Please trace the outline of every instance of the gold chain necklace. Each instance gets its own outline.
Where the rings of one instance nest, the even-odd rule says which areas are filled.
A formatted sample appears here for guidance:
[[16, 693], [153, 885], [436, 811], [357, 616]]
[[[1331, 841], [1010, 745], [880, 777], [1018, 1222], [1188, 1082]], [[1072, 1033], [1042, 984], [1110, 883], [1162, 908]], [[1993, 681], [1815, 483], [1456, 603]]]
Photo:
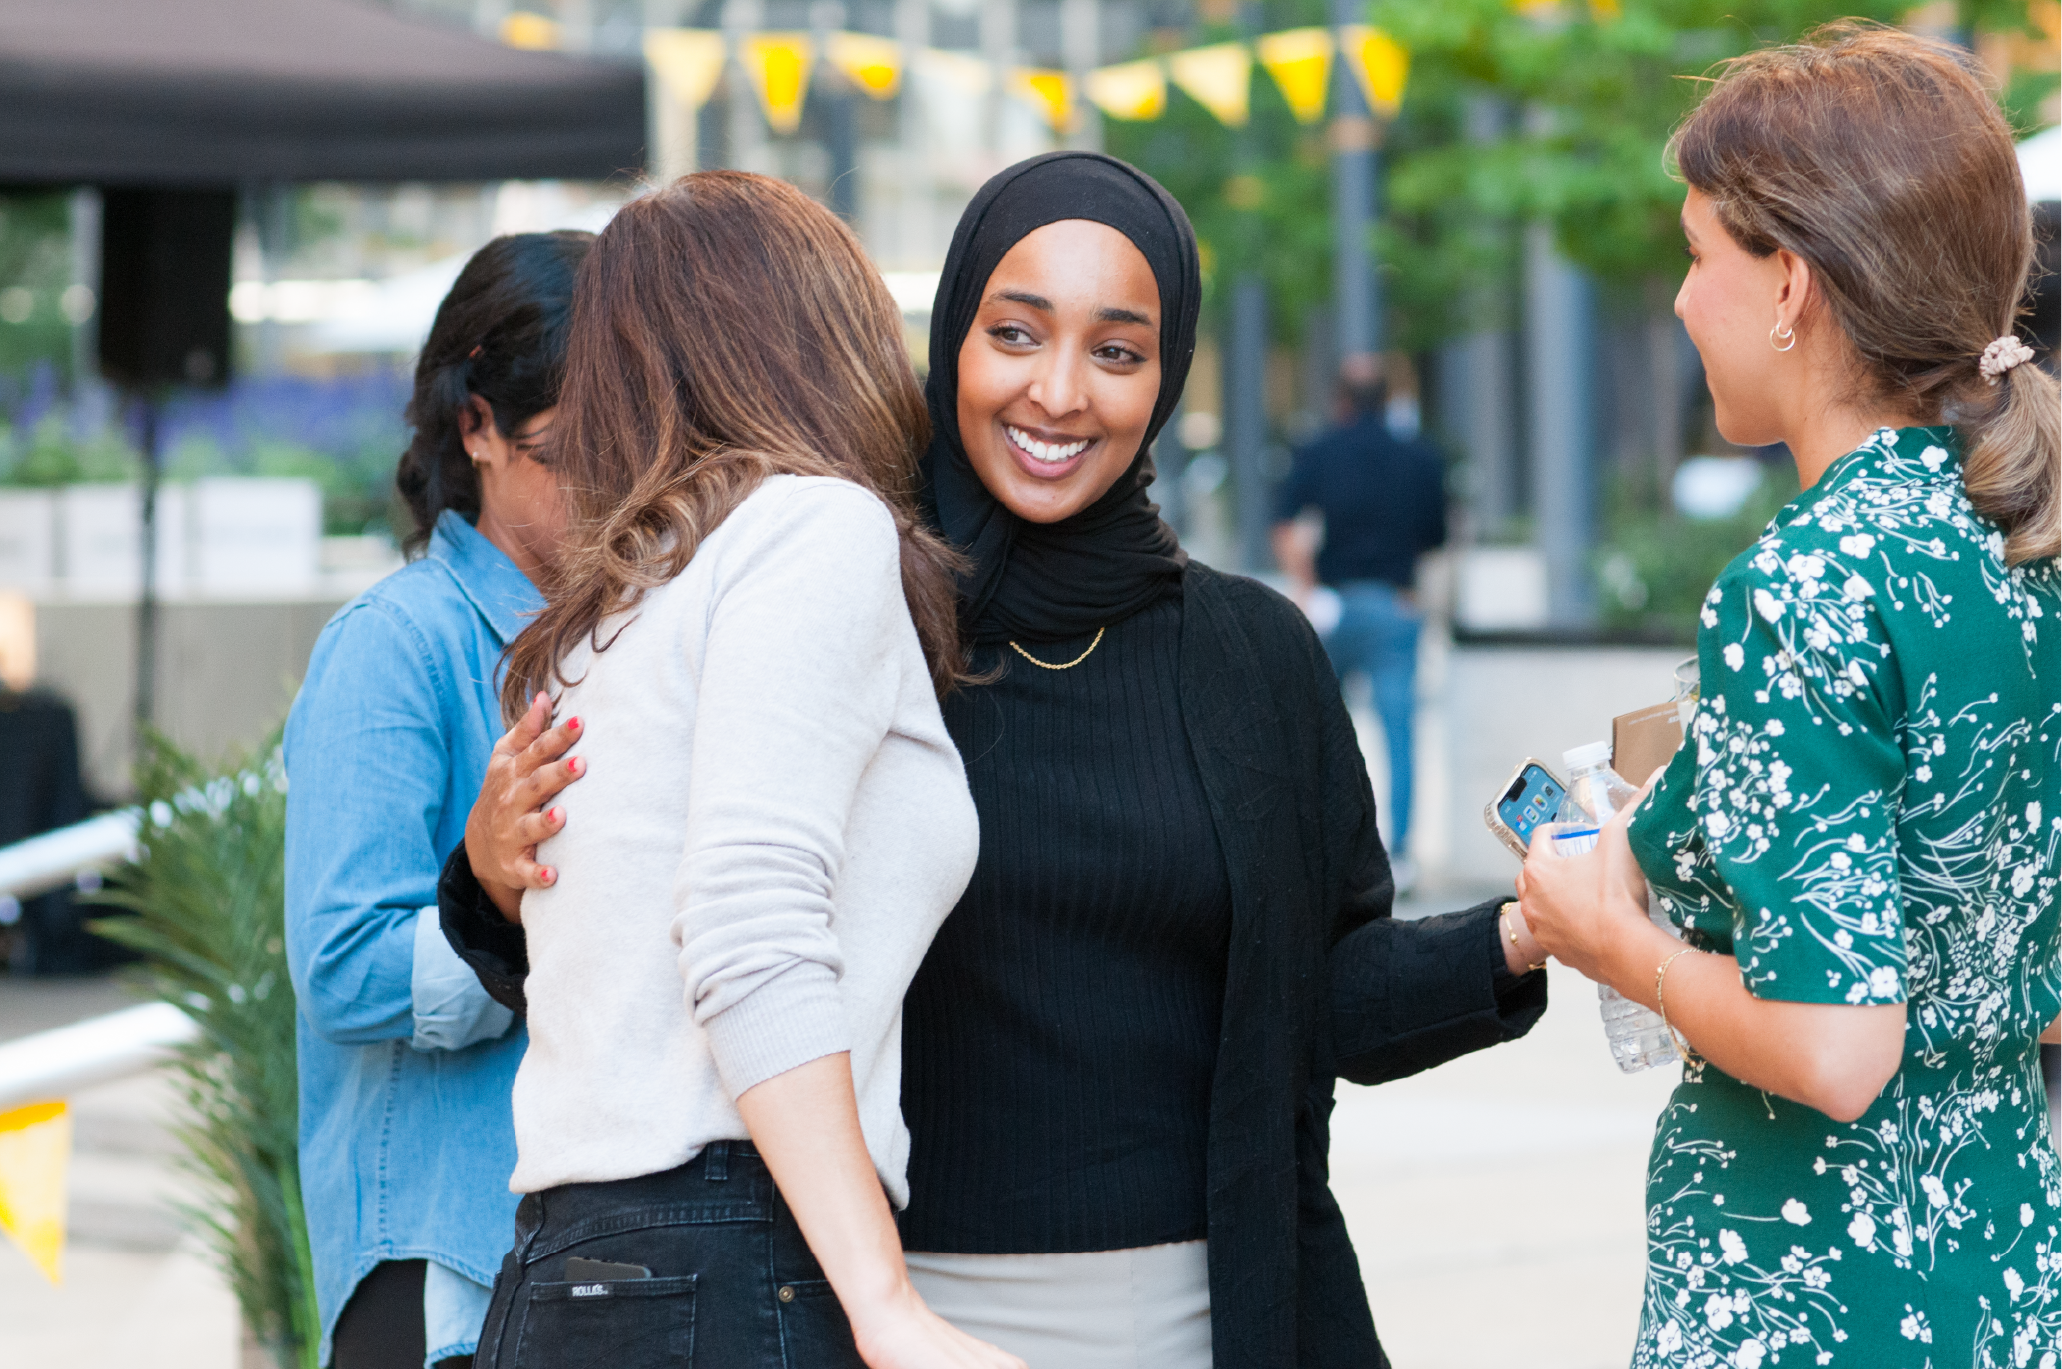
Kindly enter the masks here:
[[1026, 660], [1041, 668], [1053, 671], [1059, 671], [1069, 669], [1082, 663], [1095, 651], [1106, 631], [1106, 626], [1099, 628], [1089, 647], [1073, 660], [1060, 664], [1043, 661], [1033, 656], [1012, 639], [1007, 644]]

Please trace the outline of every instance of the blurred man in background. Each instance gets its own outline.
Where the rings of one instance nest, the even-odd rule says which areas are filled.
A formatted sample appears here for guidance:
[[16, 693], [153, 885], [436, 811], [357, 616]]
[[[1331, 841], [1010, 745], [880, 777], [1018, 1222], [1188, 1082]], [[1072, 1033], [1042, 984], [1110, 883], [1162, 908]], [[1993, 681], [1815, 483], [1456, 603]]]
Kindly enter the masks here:
[[[1273, 538], [1277, 561], [1292, 582], [1295, 599], [1313, 616], [1339, 678], [1359, 670], [1367, 675], [1389, 753], [1390, 848], [1398, 891], [1410, 888], [1417, 872], [1408, 845], [1412, 796], [1414, 691], [1417, 648], [1422, 617], [1415, 594], [1417, 560], [1447, 538], [1443, 460], [1429, 444], [1392, 435], [1386, 419], [1389, 384], [1380, 357], [1350, 356], [1341, 367], [1332, 428], [1296, 452], [1290, 473], [1279, 489]], [[1336, 618], [1320, 604], [1319, 585], [1337, 594]], [[1315, 532], [1307, 515], [1322, 517], [1322, 531]]]

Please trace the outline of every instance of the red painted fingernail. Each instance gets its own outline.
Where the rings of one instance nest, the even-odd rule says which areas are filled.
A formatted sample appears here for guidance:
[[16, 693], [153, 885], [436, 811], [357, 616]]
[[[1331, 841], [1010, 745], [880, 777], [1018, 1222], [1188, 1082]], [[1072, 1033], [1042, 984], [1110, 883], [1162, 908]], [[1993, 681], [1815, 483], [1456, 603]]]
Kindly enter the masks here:
[[563, 822], [563, 812], [561, 808], [557, 807], [553, 807], [547, 815], [550, 821], [557, 823]]
[[541, 877], [543, 882], [547, 886], [555, 883], [556, 873], [554, 869], [546, 868], [542, 873]]
[[567, 726], [570, 731], [575, 731], [579, 730], [582, 724], [579, 718], [576, 715], [568, 720]]
[[583, 758], [574, 758], [570, 763], [569, 767], [572, 774], [577, 776], [584, 773], [585, 766]]

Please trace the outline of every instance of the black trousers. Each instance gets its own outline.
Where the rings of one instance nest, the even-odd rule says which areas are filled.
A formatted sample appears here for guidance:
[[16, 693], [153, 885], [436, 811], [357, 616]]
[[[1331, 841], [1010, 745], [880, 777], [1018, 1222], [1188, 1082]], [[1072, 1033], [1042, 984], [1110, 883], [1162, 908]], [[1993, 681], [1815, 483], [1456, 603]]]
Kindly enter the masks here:
[[[358, 1284], [334, 1328], [332, 1369], [422, 1369], [427, 1351], [424, 1311], [425, 1260], [382, 1261]], [[466, 1360], [454, 1357], [439, 1361], [436, 1369], [465, 1369]]]
[[[612, 1182], [567, 1185], [526, 1196], [518, 1207], [515, 1242], [497, 1277], [475, 1369], [782, 1369], [863, 1369], [845, 1314], [756, 1152], [748, 1143], [718, 1141], [682, 1167], [656, 1174]], [[650, 1273], [626, 1278], [619, 1272], [567, 1271], [567, 1260], [577, 1258], [640, 1268]]]

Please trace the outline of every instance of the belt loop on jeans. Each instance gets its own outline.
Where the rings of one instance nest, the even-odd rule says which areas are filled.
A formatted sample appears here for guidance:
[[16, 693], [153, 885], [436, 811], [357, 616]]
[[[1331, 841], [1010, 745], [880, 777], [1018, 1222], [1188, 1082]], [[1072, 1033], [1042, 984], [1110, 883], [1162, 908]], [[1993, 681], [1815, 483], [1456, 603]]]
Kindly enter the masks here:
[[526, 1256], [530, 1245], [544, 1224], [543, 1200], [540, 1194], [532, 1193], [523, 1196], [519, 1203], [516, 1218], [516, 1235], [515, 1250], [519, 1257]]
[[717, 1140], [711, 1142], [705, 1149], [705, 1180], [712, 1182], [727, 1181], [730, 1144], [727, 1140]]

